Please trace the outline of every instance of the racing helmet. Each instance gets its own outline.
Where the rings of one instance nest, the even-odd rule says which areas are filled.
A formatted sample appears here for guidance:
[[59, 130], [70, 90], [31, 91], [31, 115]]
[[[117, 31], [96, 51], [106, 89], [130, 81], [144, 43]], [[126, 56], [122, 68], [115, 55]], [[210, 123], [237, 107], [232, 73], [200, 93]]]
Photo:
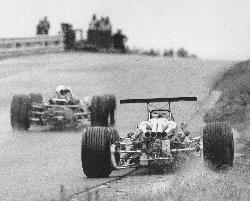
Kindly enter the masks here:
[[56, 94], [59, 95], [64, 95], [69, 92], [72, 96], [72, 93], [70, 87], [63, 85], [58, 85], [56, 88]]

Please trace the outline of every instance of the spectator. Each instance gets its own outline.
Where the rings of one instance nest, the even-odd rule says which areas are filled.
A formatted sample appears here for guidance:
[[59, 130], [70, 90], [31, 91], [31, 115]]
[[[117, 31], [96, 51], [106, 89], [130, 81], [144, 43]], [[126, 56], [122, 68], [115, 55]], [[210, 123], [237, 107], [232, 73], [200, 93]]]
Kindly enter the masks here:
[[176, 53], [178, 57], [180, 57], [185, 58], [189, 56], [188, 51], [187, 52], [184, 48], [180, 48]]
[[110, 22], [109, 17], [106, 17], [105, 21], [104, 25], [105, 23], [104, 30], [107, 31], [112, 32], [112, 27]]
[[98, 21], [97, 21], [95, 13], [92, 17], [91, 22], [89, 24], [89, 30], [96, 30], [97, 28]]
[[100, 31], [104, 31], [105, 29], [105, 24], [106, 26], [105, 20], [102, 16], [99, 22], [99, 29]]
[[44, 19], [42, 23], [44, 28], [44, 34], [48, 35], [50, 27], [50, 24], [47, 18], [48, 17], [44, 17]]
[[75, 31], [74, 31], [72, 26], [71, 24], [63, 23], [61, 25], [64, 36], [64, 41], [63, 39], [64, 44], [64, 48], [66, 51], [69, 50], [73, 49], [75, 45]]
[[37, 35], [43, 34], [48, 35], [50, 27], [50, 23], [48, 21], [47, 17], [44, 17], [44, 19], [39, 21], [38, 25], [37, 26]]
[[125, 45], [124, 43], [126, 42], [127, 38], [123, 33], [122, 35], [122, 32], [119, 28], [117, 32], [117, 33], [113, 35], [113, 44], [114, 48], [118, 50], [122, 53], [125, 53]]
[[42, 34], [42, 30], [41, 23], [42, 25], [42, 20], [40, 20], [37, 26], [37, 35], [38, 35]]

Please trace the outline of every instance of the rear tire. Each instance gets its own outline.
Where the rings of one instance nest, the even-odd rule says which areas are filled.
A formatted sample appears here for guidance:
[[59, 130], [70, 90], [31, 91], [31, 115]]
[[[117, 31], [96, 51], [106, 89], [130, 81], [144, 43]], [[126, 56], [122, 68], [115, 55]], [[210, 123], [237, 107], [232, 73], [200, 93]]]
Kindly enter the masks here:
[[113, 128], [101, 127], [89, 127], [84, 131], [82, 139], [81, 158], [83, 171], [88, 178], [102, 178], [107, 177], [111, 174], [112, 170], [116, 168], [119, 162], [117, 156], [117, 154], [113, 152], [116, 142], [120, 139], [115, 139], [118, 135], [117, 131]]
[[207, 124], [203, 130], [203, 154], [205, 163], [211, 168], [215, 170], [220, 170], [227, 169], [233, 166], [234, 154], [234, 146], [233, 133], [231, 128], [228, 124], [220, 122], [215, 122]]
[[14, 131], [15, 130], [28, 130], [30, 126], [29, 116], [30, 104], [30, 97], [26, 95], [15, 95], [12, 99], [10, 112], [11, 114], [11, 125]]
[[101, 126], [106, 127], [109, 125], [108, 121], [109, 113], [109, 109], [108, 98], [105, 96], [95, 96], [92, 98], [91, 105], [91, 126]]

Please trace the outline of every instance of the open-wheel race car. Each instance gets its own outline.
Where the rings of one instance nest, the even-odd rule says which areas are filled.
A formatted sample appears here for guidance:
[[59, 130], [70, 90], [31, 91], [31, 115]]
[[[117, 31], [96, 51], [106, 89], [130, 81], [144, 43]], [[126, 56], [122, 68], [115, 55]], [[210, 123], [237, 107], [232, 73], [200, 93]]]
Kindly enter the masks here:
[[[119, 104], [138, 103], [147, 103], [147, 117], [146, 121], [140, 122], [135, 131], [127, 134], [126, 137], [120, 137], [117, 131], [114, 127], [107, 127], [99, 125], [88, 127], [84, 130], [82, 139], [81, 156], [83, 171], [87, 177], [91, 178], [96, 177], [108, 177], [114, 169], [115, 170], [131, 167], [138, 167], [142, 166], [151, 167], [155, 164], [161, 166], [165, 166], [175, 163], [178, 159], [180, 154], [192, 154], [201, 157], [202, 161], [210, 167], [217, 170], [223, 168], [232, 166], [234, 158], [234, 143], [232, 129], [228, 124], [221, 122], [212, 122], [206, 125], [203, 129], [203, 134], [197, 137], [190, 137], [190, 131], [187, 130], [187, 125], [183, 123], [177, 126], [171, 109], [171, 103], [181, 101], [197, 101], [197, 97], [178, 97], [176, 98], [164, 98], [142, 99], [131, 99], [121, 100]], [[164, 107], [157, 108], [150, 103], [154, 102], [164, 102], [169, 103]]]
[[10, 115], [11, 125], [14, 130], [28, 130], [32, 124], [44, 126], [47, 125], [53, 128], [62, 129], [69, 128], [81, 128], [84, 126], [88, 126], [91, 124], [92, 126], [99, 125], [98, 122], [102, 121], [102, 126], [109, 126], [114, 124], [114, 113], [116, 105], [115, 96], [113, 95], [97, 95], [93, 96], [91, 100], [81, 101], [77, 99], [73, 98], [72, 93], [69, 87], [65, 87], [61, 85], [56, 91], [57, 95], [52, 98], [48, 98], [48, 102], [44, 102], [41, 94], [33, 93], [26, 95], [14, 95], [12, 99], [10, 111]]

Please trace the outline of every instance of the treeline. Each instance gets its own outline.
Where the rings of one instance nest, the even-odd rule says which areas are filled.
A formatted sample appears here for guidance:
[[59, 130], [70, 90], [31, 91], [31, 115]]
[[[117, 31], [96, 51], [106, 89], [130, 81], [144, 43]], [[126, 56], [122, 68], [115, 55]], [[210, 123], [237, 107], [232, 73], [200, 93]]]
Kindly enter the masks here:
[[154, 49], [147, 49], [149, 50], [142, 49], [132, 48], [134, 49], [129, 49], [128, 52], [132, 54], [139, 54], [149, 56], [157, 56], [172, 57], [189, 58], [197, 58], [197, 56], [196, 54], [192, 54], [188, 52], [188, 51], [183, 48], [180, 48], [176, 51], [175, 51], [172, 49], [164, 49], [162, 53], [161, 52], [160, 50]]

